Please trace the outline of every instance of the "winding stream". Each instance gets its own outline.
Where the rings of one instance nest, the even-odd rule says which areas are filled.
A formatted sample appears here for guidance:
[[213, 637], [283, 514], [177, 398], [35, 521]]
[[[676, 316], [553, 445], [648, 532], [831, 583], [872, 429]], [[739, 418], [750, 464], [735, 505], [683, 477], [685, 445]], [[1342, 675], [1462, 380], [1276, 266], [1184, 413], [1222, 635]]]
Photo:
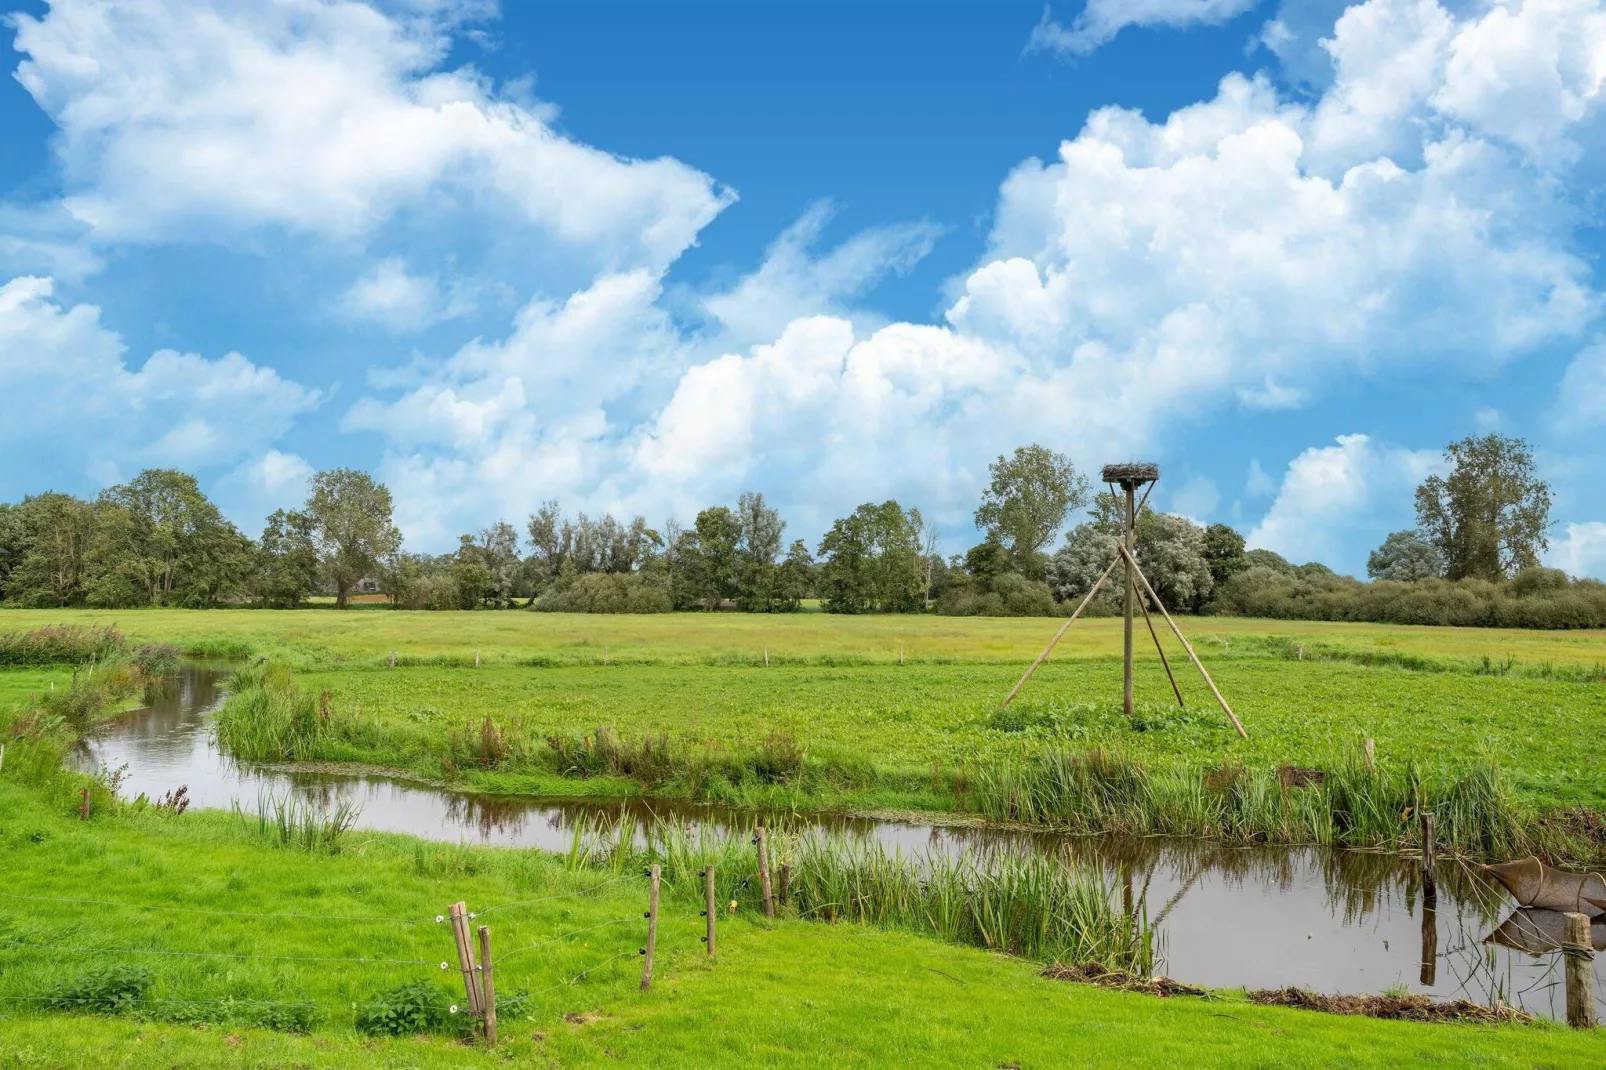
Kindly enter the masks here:
[[[1207, 986], [1259, 988], [1294, 985], [1329, 993], [1378, 993], [1402, 987], [1441, 1000], [1464, 998], [1487, 1005], [1498, 998], [1540, 1015], [1565, 1016], [1560, 956], [1541, 953], [1548, 933], [1559, 933], [1559, 914], [1514, 910], [1509, 897], [1472, 866], [1445, 860], [1438, 867], [1436, 908], [1424, 910], [1417, 864], [1388, 855], [1309, 848], [1231, 848], [1203, 841], [1070, 836], [1017, 830], [819, 815], [786, 819], [876, 840], [908, 854], [1039, 850], [1106, 867], [1130, 903], [1144, 905], [1159, 929], [1164, 972], [1179, 980]], [[641, 820], [675, 820], [723, 831], [752, 825], [753, 813], [662, 801], [534, 798], [475, 795], [387, 777], [293, 771], [240, 764], [218, 750], [210, 727], [227, 670], [190, 665], [158, 701], [109, 724], [86, 744], [76, 760], [87, 770], [124, 768], [121, 793], [157, 797], [183, 784], [196, 807], [228, 809], [235, 801], [250, 812], [262, 795], [296, 793], [321, 803], [343, 800], [361, 807], [357, 828], [408, 834], [439, 841], [566, 851], [576, 819], [632, 812]], [[1596, 1002], [1606, 1018], [1606, 955], [1596, 959]], [[1597, 949], [1606, 949], [1606, 918], [1592, 929]]]

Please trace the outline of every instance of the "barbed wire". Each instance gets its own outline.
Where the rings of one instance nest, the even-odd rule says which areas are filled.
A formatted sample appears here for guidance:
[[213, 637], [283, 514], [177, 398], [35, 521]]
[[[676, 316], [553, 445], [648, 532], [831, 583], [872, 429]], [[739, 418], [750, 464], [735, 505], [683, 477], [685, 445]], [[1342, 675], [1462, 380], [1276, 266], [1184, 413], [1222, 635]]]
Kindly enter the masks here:
[[637, 879], [636, 874], [625, 874], [585, 889], [530, 899], [498, 903], [478, 910], [476, 915], [484, 915], [492, 912], [568, 898], [574, 898], [591, 894], [604, 888], [624, 881]]
[[628, 916], [617, 918], [594, 925], [575, 930], [571, 932], [529, 945], [517, 948], [503, 954], [498, 955], [498, 966], [509, 958], [522, 953], [538, 949], [578, 935], [634, 920], [644, 920], [633, 914]]
[[331, 920], [357, 922], [383, 922], [414, 925], [432, 923], [435, 916], [415, 918], [376, 916], [326, 915], [301, 913], [224, 911], [197, 908], [88, 899], [16, 895], [11, 893], [0, 892], [0, 898], [22, 901], [80, 905], [90, 905], [126, 909], [174, 912], [211, 916], [312, 920]]
[[223, 958], [252, 960], [327, 962], [339, 962], [363, 964], [411, 965], [437, 966], [437, 961], [328, 956], [259, 955], [223, 952], [197, 952], [150, 949], [85, 947], [43, 944], [12, 940], [7, 940], [0, 944], [0, 948], [55, 951], [71, 953], [143, 955], [174, 957]]

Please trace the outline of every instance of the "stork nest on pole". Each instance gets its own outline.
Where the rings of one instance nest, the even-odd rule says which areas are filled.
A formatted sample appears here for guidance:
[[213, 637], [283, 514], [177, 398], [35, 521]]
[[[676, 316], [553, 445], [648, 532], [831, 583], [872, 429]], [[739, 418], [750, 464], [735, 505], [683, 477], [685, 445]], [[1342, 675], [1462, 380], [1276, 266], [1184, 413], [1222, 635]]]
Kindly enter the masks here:
[[1160, 475], [1159, 467], [1155, 464], [1133, 462], [1129, 463], [1107, 465], [1102, 468], [1102, 480], [1107, 483], [1116, 483], [1124, 486], [1130, 484], [1135, 486], [1157, 481]]

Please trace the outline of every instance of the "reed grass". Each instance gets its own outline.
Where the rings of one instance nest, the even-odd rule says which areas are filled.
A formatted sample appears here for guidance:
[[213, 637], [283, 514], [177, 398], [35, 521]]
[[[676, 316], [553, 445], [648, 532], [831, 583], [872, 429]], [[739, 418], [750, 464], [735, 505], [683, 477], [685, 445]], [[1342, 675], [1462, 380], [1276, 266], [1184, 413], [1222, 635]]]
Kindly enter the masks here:
[[360, 815], [360, 807], [342, 799], [322, 804], [295, 795], [260, 797], [254, 813], [248, 815], [236, 800], [232, 809], [241, 827], [277, 847], [297, 849], [317, 853], [338, 854], [343, 848], [345, 839]]
[[[934, 852], [907, 856], [874, 840], [816, 830], [790, 831], [780, 827], [769, 837], [773, 888], [781, 865], [789, 871], [788, 898], [781, 913], [825, 923], [846, 923], [925, 934], [955, 944], [984, 948], [1045, 962], [1100, 963], [1146, 977], [1155, 968], [1156, 938], [1144, 907], [1124, 911], [1103, 866], [1026, 851], [951, 856]], [[664, 882], [684, 899], [701, 899], [704, 867], [714, 865], [720, 902], [757, 907], [760, 900], [757, 849], [748, 830], [720, 834], [702, 825], [694, 831], [676, 822], [641, 824], [626, 812], [617, 818], [581, 820], [573, 827], [568, 861], [571, 869], [598, 868], [621, 872], [658, 863]]]

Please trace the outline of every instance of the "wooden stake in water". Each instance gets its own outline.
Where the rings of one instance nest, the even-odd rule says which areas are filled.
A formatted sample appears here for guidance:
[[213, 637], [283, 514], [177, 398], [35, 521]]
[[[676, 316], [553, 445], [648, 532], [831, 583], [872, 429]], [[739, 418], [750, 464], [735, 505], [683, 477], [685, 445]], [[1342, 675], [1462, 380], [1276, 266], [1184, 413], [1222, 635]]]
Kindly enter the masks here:
[[1562, 950], [1565, 961], [1565, 980], [1567, 1015], [1568, 1024], [1574, 1028], [1593, 1029], [1596, 1023], [1593, 993], [1593, 960], [1595, 955], [1590, 936], [1590, 918], [1582, 913], [1570, 912], [1564, 915], [1565, 926]]
[[491, 1047], [496, 1046], [498, 1040], [490, 929], [486, 926], [481, 926], [477, 929], [480, 955], [480, 979], [484, 1004], [483, 1016], [486, 1044]]
[[711, 957], [716, 954], [717, 918], [715, 866], [709, 865], [704, 869], [706, 932], [705, 941], [707, 948], [707, 954]]
[[775, 914], [767, 852], [766, 834], [763, 825], [756, 828], [754, 842], [757, 848], [758, 866], [765, 914], [772, 919]]
[[1424, 812], [1419, 815], [1422, 844], [1422, 874], [1425, 885], [1433, 883], [1436, 864], [1436, 818], [1432, 812]]
[[643, 974], [640, 987], [642, 991], [649, 991], [651, 987], [658, 922], [659, 899], [661, 868], [657, 863], [650, 867], [649, 909], [646, 915], [649, 922], [645, 949]]
[[1431, 987], [1436, 984], [1437, 944], [1436, 907], [1436, 887], [1431, 881], [1424, 884], [1423, 891], [1421, 929], [1421, 959], [1419, 979], [1421, 986]]

